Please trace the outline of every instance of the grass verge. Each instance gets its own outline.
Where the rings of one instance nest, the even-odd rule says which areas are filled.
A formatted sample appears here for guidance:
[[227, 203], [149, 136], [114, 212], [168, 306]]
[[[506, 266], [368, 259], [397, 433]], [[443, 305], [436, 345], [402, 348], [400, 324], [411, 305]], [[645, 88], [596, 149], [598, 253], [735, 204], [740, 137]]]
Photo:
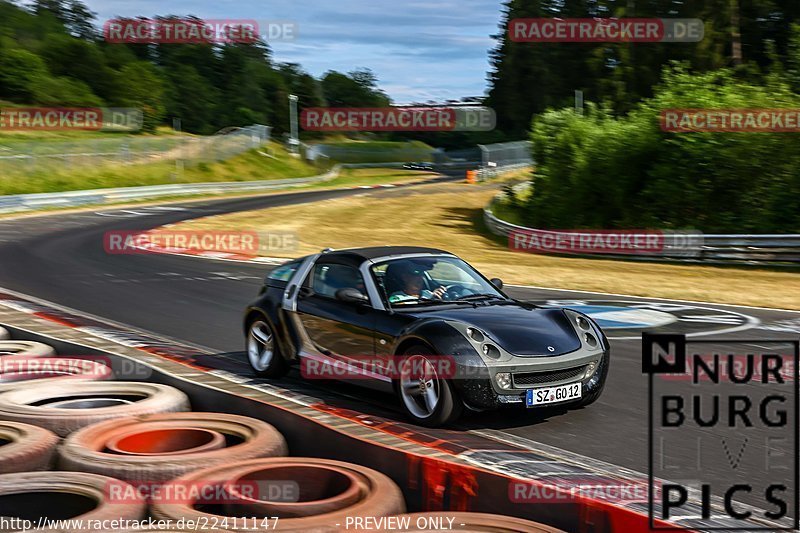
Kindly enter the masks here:
[[180, 224], [178, 229], [246, 229], [252, 231], [296, 231], [300, 248], [285, 256], [297, 256], [318, 251], [324, 247], [341, 248], [376, 245], [423, 245], [443, 248], [461, 256], [489, 277], [499, 276], [507, 283], [622, 294], [793, 309], [800, 309], [800, 276], [796, 272], [748, 268], [702, 266], [559, 257], [513, 252], [498, 238], [486, 232], [482, 222], [482, 209], [497, 191], [497, 185], [439, 184], [304, 204], [199, 219]]
[[431, 173], [407, 171], [403, 170], [374, 168], [376, 169], [343, 169], [338, 177], [325, 181], [279, 187], [265, 191], [243, 192], [234, 192], [223, 194], [178, 195], [109, 204], [89, 204], [78, 207], [58, 207], [46, 208], [30, 212], [0, 213], [0, 220], [33, 217], [49, 214], [56, 214], [73, 213], [98, 210], [111, 210], [132, 207], [140, 207], [168, 205], [172, 203], [182, 203], [261, 196], [265, 196], [290, 192], [302, 192], [306, 190], [327, 190], [348, 187], [365, 186], [392, 183], [393, 184], [432, 179], [439, 175]]
[[306, 177], [322, 173], [319, 169], [287, 154], [278, 144], [270, 144], [271, 155], [267, 157], [263, 148], [251, 150], [220, 162], [202, 163], [179, 170], [174, 160], [166, 160], [152, 163], [131, 165], [112, 165], [96, 167], [83, 167], [72, 170], [34, 172], [26, 175], [0, 175], [0, 195], [63, 191], [183, 183], [249, 181]]
[[434, 148], [420, 141], [399, 142], [391, 141], [348, 141], [321, 142], [318, 146], [319, 151], [331, 160], [341, 163], [375, 163], [404, 162], [430, 160]]

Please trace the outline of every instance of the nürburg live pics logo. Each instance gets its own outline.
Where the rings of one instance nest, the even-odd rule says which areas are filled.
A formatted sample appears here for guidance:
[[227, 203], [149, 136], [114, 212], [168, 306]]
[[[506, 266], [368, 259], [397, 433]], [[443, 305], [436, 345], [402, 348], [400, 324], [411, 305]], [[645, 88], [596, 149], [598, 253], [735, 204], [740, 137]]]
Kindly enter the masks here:
[[643, 333], [642, 339], [643, 372], [648, 375], [648, 404], [649, 482], [648, 508], [651, 530], [682, 528], [707, 531], [790, 531], [798, 529], [798, 359], [800, 341], [794, 339], [698, 340], [681, 335]]

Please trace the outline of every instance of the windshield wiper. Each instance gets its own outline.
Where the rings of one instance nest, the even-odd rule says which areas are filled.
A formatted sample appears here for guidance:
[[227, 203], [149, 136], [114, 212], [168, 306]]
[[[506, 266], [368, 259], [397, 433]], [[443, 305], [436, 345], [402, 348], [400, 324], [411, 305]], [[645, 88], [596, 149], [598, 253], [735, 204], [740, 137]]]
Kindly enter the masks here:
[[505, 300], [505, 298], [495, 294], [484, 293], [480, 294], [474, 294], [461, 297], [452, 301], [467, 301], [487, 299], [500, 299]]
[[423, 298], [418, 301], [421, 303], [428, 304], [426, 303], [448, 304], [471, 303], [464, 300], [455, 299], [457, 300], [451, 300], [433, 299]]
[[476, 305], [472, 302], [461, 300], [447, 300], [433, 299], [421, 298], [416, 301], [411, 301], [393, 304], [398, 307], [403, 307], [415, 305], [429, 305], [433, 304], [440, 305], [444, 304], [448, 305], [455, 304], [467, 304], [472, 306]]

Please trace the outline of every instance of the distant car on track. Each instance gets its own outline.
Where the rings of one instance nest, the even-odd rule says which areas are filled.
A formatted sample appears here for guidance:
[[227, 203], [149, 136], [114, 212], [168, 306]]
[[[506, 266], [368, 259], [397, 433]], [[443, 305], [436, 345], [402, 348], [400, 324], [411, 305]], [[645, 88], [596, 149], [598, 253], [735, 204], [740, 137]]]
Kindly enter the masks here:
[[609, 343], [597, 324], [588, 316], [569, 309], [544, 308], [510, 298], [502, 292], [501, 280], [488, 280], [460, 258], [441, 250], [415, 247], [375, 247], [322, 252], [285, 263], [268, 274], [257, 300], [246, 308], [244, 323], [248, 360], [258, 376], [279, 379], [293, 363], [300, 364], [303, 376], [348, 381], [396, 394], [409, 417], [419, 425], [442, 426], [457, 419], [464, 407], [477, 411], [493, 409], [507, 404], [537, 408], [554, 405], [577, 407], [592, 404], [602, 393], [610, 363]]

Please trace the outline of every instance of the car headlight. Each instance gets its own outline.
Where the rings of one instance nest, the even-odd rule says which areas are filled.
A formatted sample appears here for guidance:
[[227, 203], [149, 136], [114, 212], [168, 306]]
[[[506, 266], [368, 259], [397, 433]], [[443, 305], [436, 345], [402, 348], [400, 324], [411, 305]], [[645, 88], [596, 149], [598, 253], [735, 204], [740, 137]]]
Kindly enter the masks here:
[[589, 378], [595, 371], [597, 367], [597, 363], [593, 362], [592, 362], [587, 365], [587, 368], [585, 374], [584, 379]]
[[596, 348], [598, 345], [598, 341], [596, 337], [591, 333], [586, 332], [588, 333], [584, 333], [584, 340], [588, 346], [592, 348]]
[[596, 350], [604, 347], [601, 342], [602, 333], [598, 325], [589, 318], [577, 312], [570, 309], [564, 309], [564, 311], [569, 318], [573, 328], [581, 340], [583, 346], [590, 350]]
[[481, 331], [477, 329], [472, 327], [468, 327], [466, 331], [469, 337], [476, 342], [483, 342], [485, 337]]
[[511, 374], [506, 372], [502, 372], [495, 375], [495, 380], [499, 388], [504, 389], [510, 389], [512, 385], [511, 380]]
[[483, 345], [482, 350], [484, 355], [489, 358], [496, 359], [500, 358], [501, 354], [499, 350], [496, 346], [487, 343]]

